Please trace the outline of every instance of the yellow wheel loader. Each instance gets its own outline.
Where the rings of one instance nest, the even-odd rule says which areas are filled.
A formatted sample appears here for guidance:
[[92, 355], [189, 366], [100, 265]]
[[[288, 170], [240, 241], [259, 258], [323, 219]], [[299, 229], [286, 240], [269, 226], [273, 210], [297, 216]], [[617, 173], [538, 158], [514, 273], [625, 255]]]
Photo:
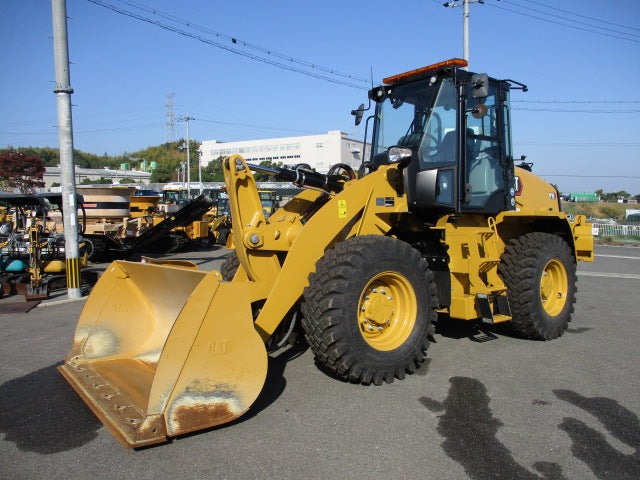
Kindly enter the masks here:
[[[508, 322], [525, 337], [547, 341], [565, 332], [574, 307], [577, 260], [593, 260], [593, 239], [590, 226], [580, 215], [571, 223], [560, 210], [557, 190], [526, 169], [515, 167], [511, 151], [509, 91], [525, 85], [464, 71], [465, 61], [455, 59], [389, 78], [368, 93], [375, 107], [365, 126], [372, 122], [371, 151], [358, 173], [341, 164], [325, 175], [304, 169], [267, 168], [248, 165], [240, 155], [224, 158], [223, 166], [233, 224], [233, 252], [221, 271], [203, 272], [184, 262], [150, 261], [143, 263], [116, 261], [110, 265], [86, 301], [62, 374], [117, 438], [130, 448], [160, 442], [170, 437], [232, 421], [247, 411], [260, 393], [267, 374], [267, 348], [282, 346], [298, 322], [317, 361], [342, 380], [377, 385], [405, 377], [423, 362], [437, 315], [487, 323]], [[265, 219], [252, 169], [308, 188]], [[359, 123], [365, 111], [364, 105], [352, 112]]]

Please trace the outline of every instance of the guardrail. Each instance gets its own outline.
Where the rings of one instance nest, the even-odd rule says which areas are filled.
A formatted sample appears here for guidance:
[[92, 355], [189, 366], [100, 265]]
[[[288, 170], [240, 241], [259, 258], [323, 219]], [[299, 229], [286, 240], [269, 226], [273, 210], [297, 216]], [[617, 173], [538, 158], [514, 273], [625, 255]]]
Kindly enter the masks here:
[[616, 224], [596, 223], [592, 223], [592, 227], [597, 230], [597, 236], [615, 236], [636, 237], [640, 238], [640, 225], [620, 225]]

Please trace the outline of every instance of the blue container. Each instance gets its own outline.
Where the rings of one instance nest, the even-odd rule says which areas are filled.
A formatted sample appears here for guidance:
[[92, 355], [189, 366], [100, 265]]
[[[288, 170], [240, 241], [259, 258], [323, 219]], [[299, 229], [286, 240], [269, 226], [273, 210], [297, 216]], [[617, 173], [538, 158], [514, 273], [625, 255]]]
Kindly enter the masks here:
[[27, 270], [28, 265], [24, 261], [17, 259], [9, 259], [1, 262], [1, 266], [3, 271], [10, 272], [22, 272]]

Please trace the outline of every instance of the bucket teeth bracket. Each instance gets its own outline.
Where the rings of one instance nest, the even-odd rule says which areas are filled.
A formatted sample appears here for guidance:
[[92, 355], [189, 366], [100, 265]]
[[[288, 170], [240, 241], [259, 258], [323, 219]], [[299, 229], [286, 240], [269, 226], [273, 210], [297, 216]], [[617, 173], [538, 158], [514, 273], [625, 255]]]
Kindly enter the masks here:
[[[138, 447], [161, 442], [166, 439], [166, 429], [161, 415], [145, 417], [145, 415], [127, 401], [125, 396], [120, 393], [117, 388], [109, 383], [88, 364], [68, 363], [58, 368], [77, 393], [81, 396], [90, 407], [94, 413], [107, 427], [116, 438], [127, 447]], [[94, 402], [87, 402], [88, 397], [93, 398]], [[101, 392], [96, 395], [95, 390]]]

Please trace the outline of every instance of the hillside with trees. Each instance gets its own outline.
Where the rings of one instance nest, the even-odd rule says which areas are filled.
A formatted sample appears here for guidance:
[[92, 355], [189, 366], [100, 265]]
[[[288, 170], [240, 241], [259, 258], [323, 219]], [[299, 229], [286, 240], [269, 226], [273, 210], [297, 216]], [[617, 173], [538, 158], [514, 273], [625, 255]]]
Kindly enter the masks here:
[[[103, 167], [115, 168], [119, 166], [122, 162], [126, 161], [126, 157], [122, 156], [110, 156], [105, 153], [103, 156], [90, 153], [83, 152], [79, 150], [74, 150], [74, 160], [77, 166], [84, 168], [105, 168]], [[0, 150], [0, 154], [5, 154], [13, 152], [21, 154], [39, 157], [46, 167], [53, 167], [58, 166], [60, 162], [58, 149], [50, 147], [21, 147], [15, 148], [11, 147]]]
[[562, 210], [569, 214], [581, 214], [591, 218], [612, 219], [621, 222], [625, 222], [626, 212], [627, 209], [631, 209], [640, 208], [640, 205], [636, 204], [628, 204], [613, 202], [574, 202], [576, 203], [562, 202]]
[[[187, 158], [184, 139], [174, 142], [170, 142], [117, 156], [100, 155], [74, 150], [74, 160], [77, 167], [100, 169], [107, 167], [113, 169], [118, 169], [122, 163], [129, 163], [134, 170], [138, 165], [138, 161], [156, 162], [157, 168], [152, 171], [151, 183], [165, 183], [178, 180], [178, 173], [181, 169], [181, 163], [186, 162]], [[60, 164], [58, 149], [47, 147], [10, 147], [6, 149], [0, 149], [0, 155], [13, 154], [25, 155], [39, 158], [45, 167], [54, 167]], [[224, 181], [221, 164], [222, 156], [203, 168], [201, 174], [203, 182], [219, 182]], [[190, 140], [190, 179], [197, 182], [199, 173], [198, 166], [200, 141]], [[267, 166], [281, 166], [283, 163], [264, 161], [260, 165]], [[256, 180], [265, 181], [269, 179], [266, 174], [256, 174]]]
[[[175, 141], [156, 146], [152, 146], [135, 152], [129, 152], [125, 155], [111, 156], [105, 153], [102, 156], [74, 149], [74, 162], [78, 167], [100, 169], [107, 167], [113, 169], [119, 168], [122, 163], [129, 163], [133, 169], [137, 167], [137, 160], [145, 160], [149, 162], [155, 161], [158, 167], [152, 174], [151, 181], [155, 183], [163, 183], [177, 180], [177, 171], [181, 168], [180, 163], [186, 161], [186, 152], [182, 147], [184, 140]], [[50, 147], [19, 147], [15, 148], [11, 146], [5, 149], [0, 149], [0, 155], [19, 154], [39, 158], [46, 167], [54, 167], [59, 165], [60, 161], [58, 149]], [[190, 142], [191, 158], [191, 179], [198, 179], [198, 153], [200, 142], [193, 140]]]

